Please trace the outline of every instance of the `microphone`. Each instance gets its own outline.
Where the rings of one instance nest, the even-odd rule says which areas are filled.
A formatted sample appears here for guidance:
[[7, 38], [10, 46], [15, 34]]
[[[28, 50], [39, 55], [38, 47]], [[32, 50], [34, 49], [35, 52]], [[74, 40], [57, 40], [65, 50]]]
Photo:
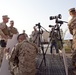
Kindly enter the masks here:
[[53, 25], [49, 25], [49, 27], [55, 27]]

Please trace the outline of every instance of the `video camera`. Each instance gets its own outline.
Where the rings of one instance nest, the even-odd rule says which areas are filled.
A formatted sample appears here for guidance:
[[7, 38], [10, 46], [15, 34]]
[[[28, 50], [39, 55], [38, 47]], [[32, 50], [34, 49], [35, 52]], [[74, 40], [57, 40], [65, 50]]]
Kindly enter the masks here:
[[[50, 20], [56, 19], [55, 22], [55, 23], [59, 23], [60, 25], [64, 23], [68, 23], [69, 22], [59, 20], [57, 20], [62, 18], [61, 14], [58, 14], [58, 16], [50, 16]], [[48, 26], [51, 27], [53, 26]]]
[[61, 14], [58, 14], [58, 16], [52, 16], [51, 15], [50, 20], [56, 19], [55, 22], [56, 23], [64, 24], [63, 23], [63, 21], [61, 21], [57, 20], [62, 18]]
[[61, 14], [58, 14], [58, 16], [50, 16], [50, 20], [57, 19], [59, 18], [60, 20], [62, 18]]
[[40, 29], [41, 26], [39, 22], [38, 24], [35, 25], [38, 26]]
[[5, 40], [0, 40], [0, 46], [2, 47], [6, 47], [6, 43], [7, 44]]

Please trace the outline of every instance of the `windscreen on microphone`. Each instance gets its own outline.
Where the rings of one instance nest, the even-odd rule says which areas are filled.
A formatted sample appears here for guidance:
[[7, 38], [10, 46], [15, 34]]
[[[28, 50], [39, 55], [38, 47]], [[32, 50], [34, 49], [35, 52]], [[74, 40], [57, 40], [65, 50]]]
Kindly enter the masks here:
[[49, 27], [55, 27], [53, 25], [49, 25]]

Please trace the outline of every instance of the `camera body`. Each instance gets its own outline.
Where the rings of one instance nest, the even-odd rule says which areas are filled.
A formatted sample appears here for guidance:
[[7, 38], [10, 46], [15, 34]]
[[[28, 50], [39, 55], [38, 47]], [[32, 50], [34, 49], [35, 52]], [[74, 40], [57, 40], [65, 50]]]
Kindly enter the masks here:
[[2, 47], [6, 47], [6, 43], [7, 44], [5, 40], [0, 40], [0, 46]]

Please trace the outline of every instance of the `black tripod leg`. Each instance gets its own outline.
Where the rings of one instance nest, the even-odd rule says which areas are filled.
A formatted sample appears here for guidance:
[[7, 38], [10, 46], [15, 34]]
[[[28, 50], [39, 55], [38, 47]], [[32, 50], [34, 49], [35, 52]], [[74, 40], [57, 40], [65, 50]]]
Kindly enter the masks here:
[[44, 60], [45, 67], [46, 65], [46, 57], [45, 56], [48, 49], [50, 43], [49, 42], [45, 52], [44, 51], [44, 47], [42, 45], [41, 49], [42, 47], [43, 56], [42, 60], [38, 68], [40, 68]]
[[41, 49], [42, 48], [43, 57], [41, 62], [38, 68], [40, 68], [44, 60], [45, 67], [46, 65], [46, 60], [44, 51], [44, 47], [42, 45]]
[[44, 59], [43, 58], [38, 68], [39, 69], [40, 68], [42, 64]]
[[44, 49], [42, 49], [43, 53], [43, 60], [46, 67], [46, 60], [45, 56]]
[[45, 66], [46, 66], [46, 57], [45, 56], [48, 49], [50, 43], [48, 43], [48, 45], [44, 53], [44, 49], [42, 49], [43, 53], [43, 58]]

